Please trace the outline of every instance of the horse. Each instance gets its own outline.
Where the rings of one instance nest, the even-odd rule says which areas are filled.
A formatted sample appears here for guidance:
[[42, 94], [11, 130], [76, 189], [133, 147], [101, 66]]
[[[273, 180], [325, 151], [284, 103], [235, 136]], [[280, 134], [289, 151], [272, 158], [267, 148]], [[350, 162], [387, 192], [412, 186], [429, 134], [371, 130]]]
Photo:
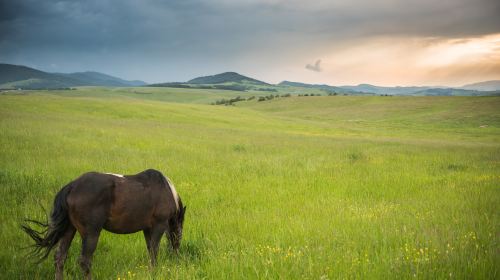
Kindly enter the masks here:
[[[83, 272], [85, 279], [91, 279], [91, 268], [92, 256], [96, 248], [100, 233], [103, 229], [113, 233], [122, 234], [128, 234], [143, 231], [147, 249], [151, 260], [151, 266], [155, 265], [161, 237], [165, 233], [175, 254], [178, 252], [182, 236], [184, 217], [186, 209], [170, 180], [157, 170], [149, 169], [134, 175], [124, 175], [108, 173], [89, 172], [82, 175], [62, 188], [55, 197], [49, 221], [45, 223], [28, 219], [21, 225], [22, 229], [35, 241], [32, 253], [42, 261], [47, 258], [52, 249], [58, 245], [54, 255], [55, 267], [55, 278], [58, 280], [63, 278], [64, 263], [70, 246], [76, 232], [80, 234], [82, 242], [81, 254], [79, 258], [79, 264]], [[29, 226], [30, 222], [45, 229], [38, 231]]]

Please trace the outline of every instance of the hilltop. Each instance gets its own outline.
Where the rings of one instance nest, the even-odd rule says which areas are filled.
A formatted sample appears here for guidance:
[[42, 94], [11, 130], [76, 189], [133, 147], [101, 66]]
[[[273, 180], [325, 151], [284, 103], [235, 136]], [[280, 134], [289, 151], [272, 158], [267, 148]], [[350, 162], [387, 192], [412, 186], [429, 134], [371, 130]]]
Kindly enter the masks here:
[[431, 86], [396, 86], [392, 87], [371, 85], [372, 84], [361, 84], [354, 86], [341, 86], [319, 85], [284, 81], [277, 85], [283, 86], [319, 89], [328, 92], [332, 92], [348, 94], [352, 95], [356, 94], [373, 95], [402, 95], [425, 96], [473, 96], [496, 95], [500, 95], [500, 85], [496, 86], [498, 81], [492, 81], [479, 83], [457, 88], [453, 87]]
[[394, 94], [398, 95], [403, 94], [410, 94], [426, 90], [433, 87], [419, 86], [412, 86], [404, 87], [400, 86], [390, 87], [379, 86], [368, 84], [360, 84], [355, 86], [341, 86], [341, 88], [348, 89], [361, 92], [368, 92], [378, 94]]
[[258, 85], [271, 85], [262, 81], [245, 76], [235, 72], [225, 72], [219, 74], [199, 77], [192, 79], [187, 82], [189, 84], [211, 84], [234, 83], [248, 83]]
[[5, 89], [15, 89], [19, 88], [26, 89], [52, 89], [73, 87], [80, 86], [106, 86], [115, 87], [138, 86], [146, 85], [143, 81], [129, 81], [105, 74], [97, 72], [88, 71], [88, 72], [64, 73], [51, 73], [20, 65], [4, 64], [0, 64], [0, 88]]
[[500, 80], [490, 80], [492, 81], [487, 81], [481, 82], [465, 85], [461, 88], [464, 89], [474, 90], [485, 91], [496, 91], [500, 90]]
[[185, 82], [180, 82], [160, 83], [148, 85], [152, 87], [161, 87], [184, 88], [207, 89], [229, 90], [236, 91], [248, 91], [252, 90], [261, 91], [277, 91], [275, 86], [259, 80], [245, 76], [235, 72], [225, 72], [220, 74], [198, 77]]
[[56, 74], [71, 78], [81, 81], [87, 85], [104, 86], [115, 86], [119, 87], [124, 86], [142, 86], [147, 84], [143, 81], [137, 80], [126, 80], [105, 74], [93, 71], [87, 71], [85, 72], [77, 72], [68, 74], [58, 73]]
[[305, 88], [312, 89], [318, 89], [325, 92], [330, 93], [338, 93], [357, 94], [362, 94], [367, 92], [362, 92], [345, 88], [333, 86], [322, 84], [311, 84], [296, 82], [286, 81], [282, 81], [282, 82], [278, 84], [278, 86], [285, 87]]

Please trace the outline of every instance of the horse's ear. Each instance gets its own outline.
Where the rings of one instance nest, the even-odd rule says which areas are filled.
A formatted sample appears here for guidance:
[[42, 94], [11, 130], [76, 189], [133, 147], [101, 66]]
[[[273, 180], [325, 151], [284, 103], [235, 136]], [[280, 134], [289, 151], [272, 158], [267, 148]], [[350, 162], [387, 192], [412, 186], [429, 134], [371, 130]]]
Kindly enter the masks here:
[[185, 213], [186, 211], [186, 206], [184, 206], [179, 213], [179, 218], [181, 222], [183, 222]]

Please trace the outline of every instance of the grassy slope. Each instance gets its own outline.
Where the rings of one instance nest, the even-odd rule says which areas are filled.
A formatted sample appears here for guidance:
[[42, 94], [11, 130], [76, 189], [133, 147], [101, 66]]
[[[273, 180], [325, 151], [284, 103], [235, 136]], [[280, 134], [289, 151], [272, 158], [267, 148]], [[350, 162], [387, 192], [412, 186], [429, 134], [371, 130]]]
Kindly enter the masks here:
[[[217, 100], [234, 98], [238, 96], [244, 97], [269, 95], [269, 92], [252, 91], [248, 92], [224, 90], [192, 89], [161, 87], [119, 87], [115, 88], [109, 87], [80, 87], [75, 90], [41, 91], [25, 91], [31, 95], [56, 96], [83, 98], [94, 97], [103, 98], [124, 98], [138, 100], [151, 100], [181, 103], [188, 103], [209, 104]], [[6, 94], [15, 94], [17, 92], [7, 92]]]
[[498, 123], [500, 114], [496, 111], [500, 108], [500, 97], [480, 97], [476, 98], [464, 97], [382, 97], [378, 96], [374, 97], [323, 96], [317, 97], [284, 98], [263, 102], [248, 102], [238, 103], [238, 106], [257, 110], [271, 115], [279, 119], [309, 121], [314, 125], [337, 134], [355, 135], [359, 137], [392, 136], [399, 138], [425, 138], [429, 140], [453, 139], [467, 139], [467, 141], [475, 141], [498, 140], [499, 132], [495, 127]]
[[[44, 218], [40, 205], [48, 207], [60, 187], [83, 172], [93, 170], [130, 174], [152, 167], [164, 171], [175, 183], [188, 208], [184, 239], [179, 260], [162, 250], [159, 267], [150, 272], [146, 266], [148, 261], [141, 234], [119, 236], [103, 232], [94, 260], [94, 270], [97, 280], [120, 277], [144, 279], [169, 278], [322, 278], [493, 278], [498, 277], [499, 194], [500, 131], [499, 98], [454, 98], [318, 97], [286, 98], [271, 101], [238, 103], [238, 107], [230, 107], [158, 102], [157, 100], [207, 103], [214, 97], [210, 94], [226, 95], [235, 93], [221, 91], [208, 94], [198, 90], [171, 89], [145, 94], [138, 94], [120, 89], [106, 91], [89, 88], [81, 91], [32, 93], [28, 95], [0, 96], [0, 145], [0, 195], [3, 199], [0, 208], [0, 266], [4, 279], [44, 279], [52, 277], [53, 269], [50, 260], [36, 266], [26, 265], [21, 247], [29, 243], [17, 225], [23, 217]], [[66, 268], [69, 279], [79, 275], [77, 261], [79, 240], [75, 238]]]

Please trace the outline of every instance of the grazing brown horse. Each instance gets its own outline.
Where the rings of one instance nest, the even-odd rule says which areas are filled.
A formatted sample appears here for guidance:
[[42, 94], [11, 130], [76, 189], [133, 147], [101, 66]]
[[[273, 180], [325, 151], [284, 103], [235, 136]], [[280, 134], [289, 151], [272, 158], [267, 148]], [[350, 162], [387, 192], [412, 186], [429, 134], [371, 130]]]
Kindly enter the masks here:
[[80, 234], [82, 241], [82, 248], [79, 262], [86, 279], [91, 279], [91, 260], [96, 247], [101, 230], [104, 229], [113, 233], [125, 234], [143, 231], [152, 265], [155, 265], [159, 245], [162, 235], [166, 233], [173, 250], [177, 252], [182, 238], [183, 222], [186, 209], [183, 205], [172, 183], [158, 171], [150, 169], [134, 175], [125, 175], [91, 172], [84, 174], [61, 189], [56, 196], [48, 224], [32, 220], [26, 220], [46, 229], [38, 232], [26, 224], [22, 225], [22, 229], [35, 241], [34, 253], [44, 260], [54, 247], [59, 244], [54, 257], [55, 261], [56, 279], [62, 279], [64, 263], [71, 243], [76, 231]]

